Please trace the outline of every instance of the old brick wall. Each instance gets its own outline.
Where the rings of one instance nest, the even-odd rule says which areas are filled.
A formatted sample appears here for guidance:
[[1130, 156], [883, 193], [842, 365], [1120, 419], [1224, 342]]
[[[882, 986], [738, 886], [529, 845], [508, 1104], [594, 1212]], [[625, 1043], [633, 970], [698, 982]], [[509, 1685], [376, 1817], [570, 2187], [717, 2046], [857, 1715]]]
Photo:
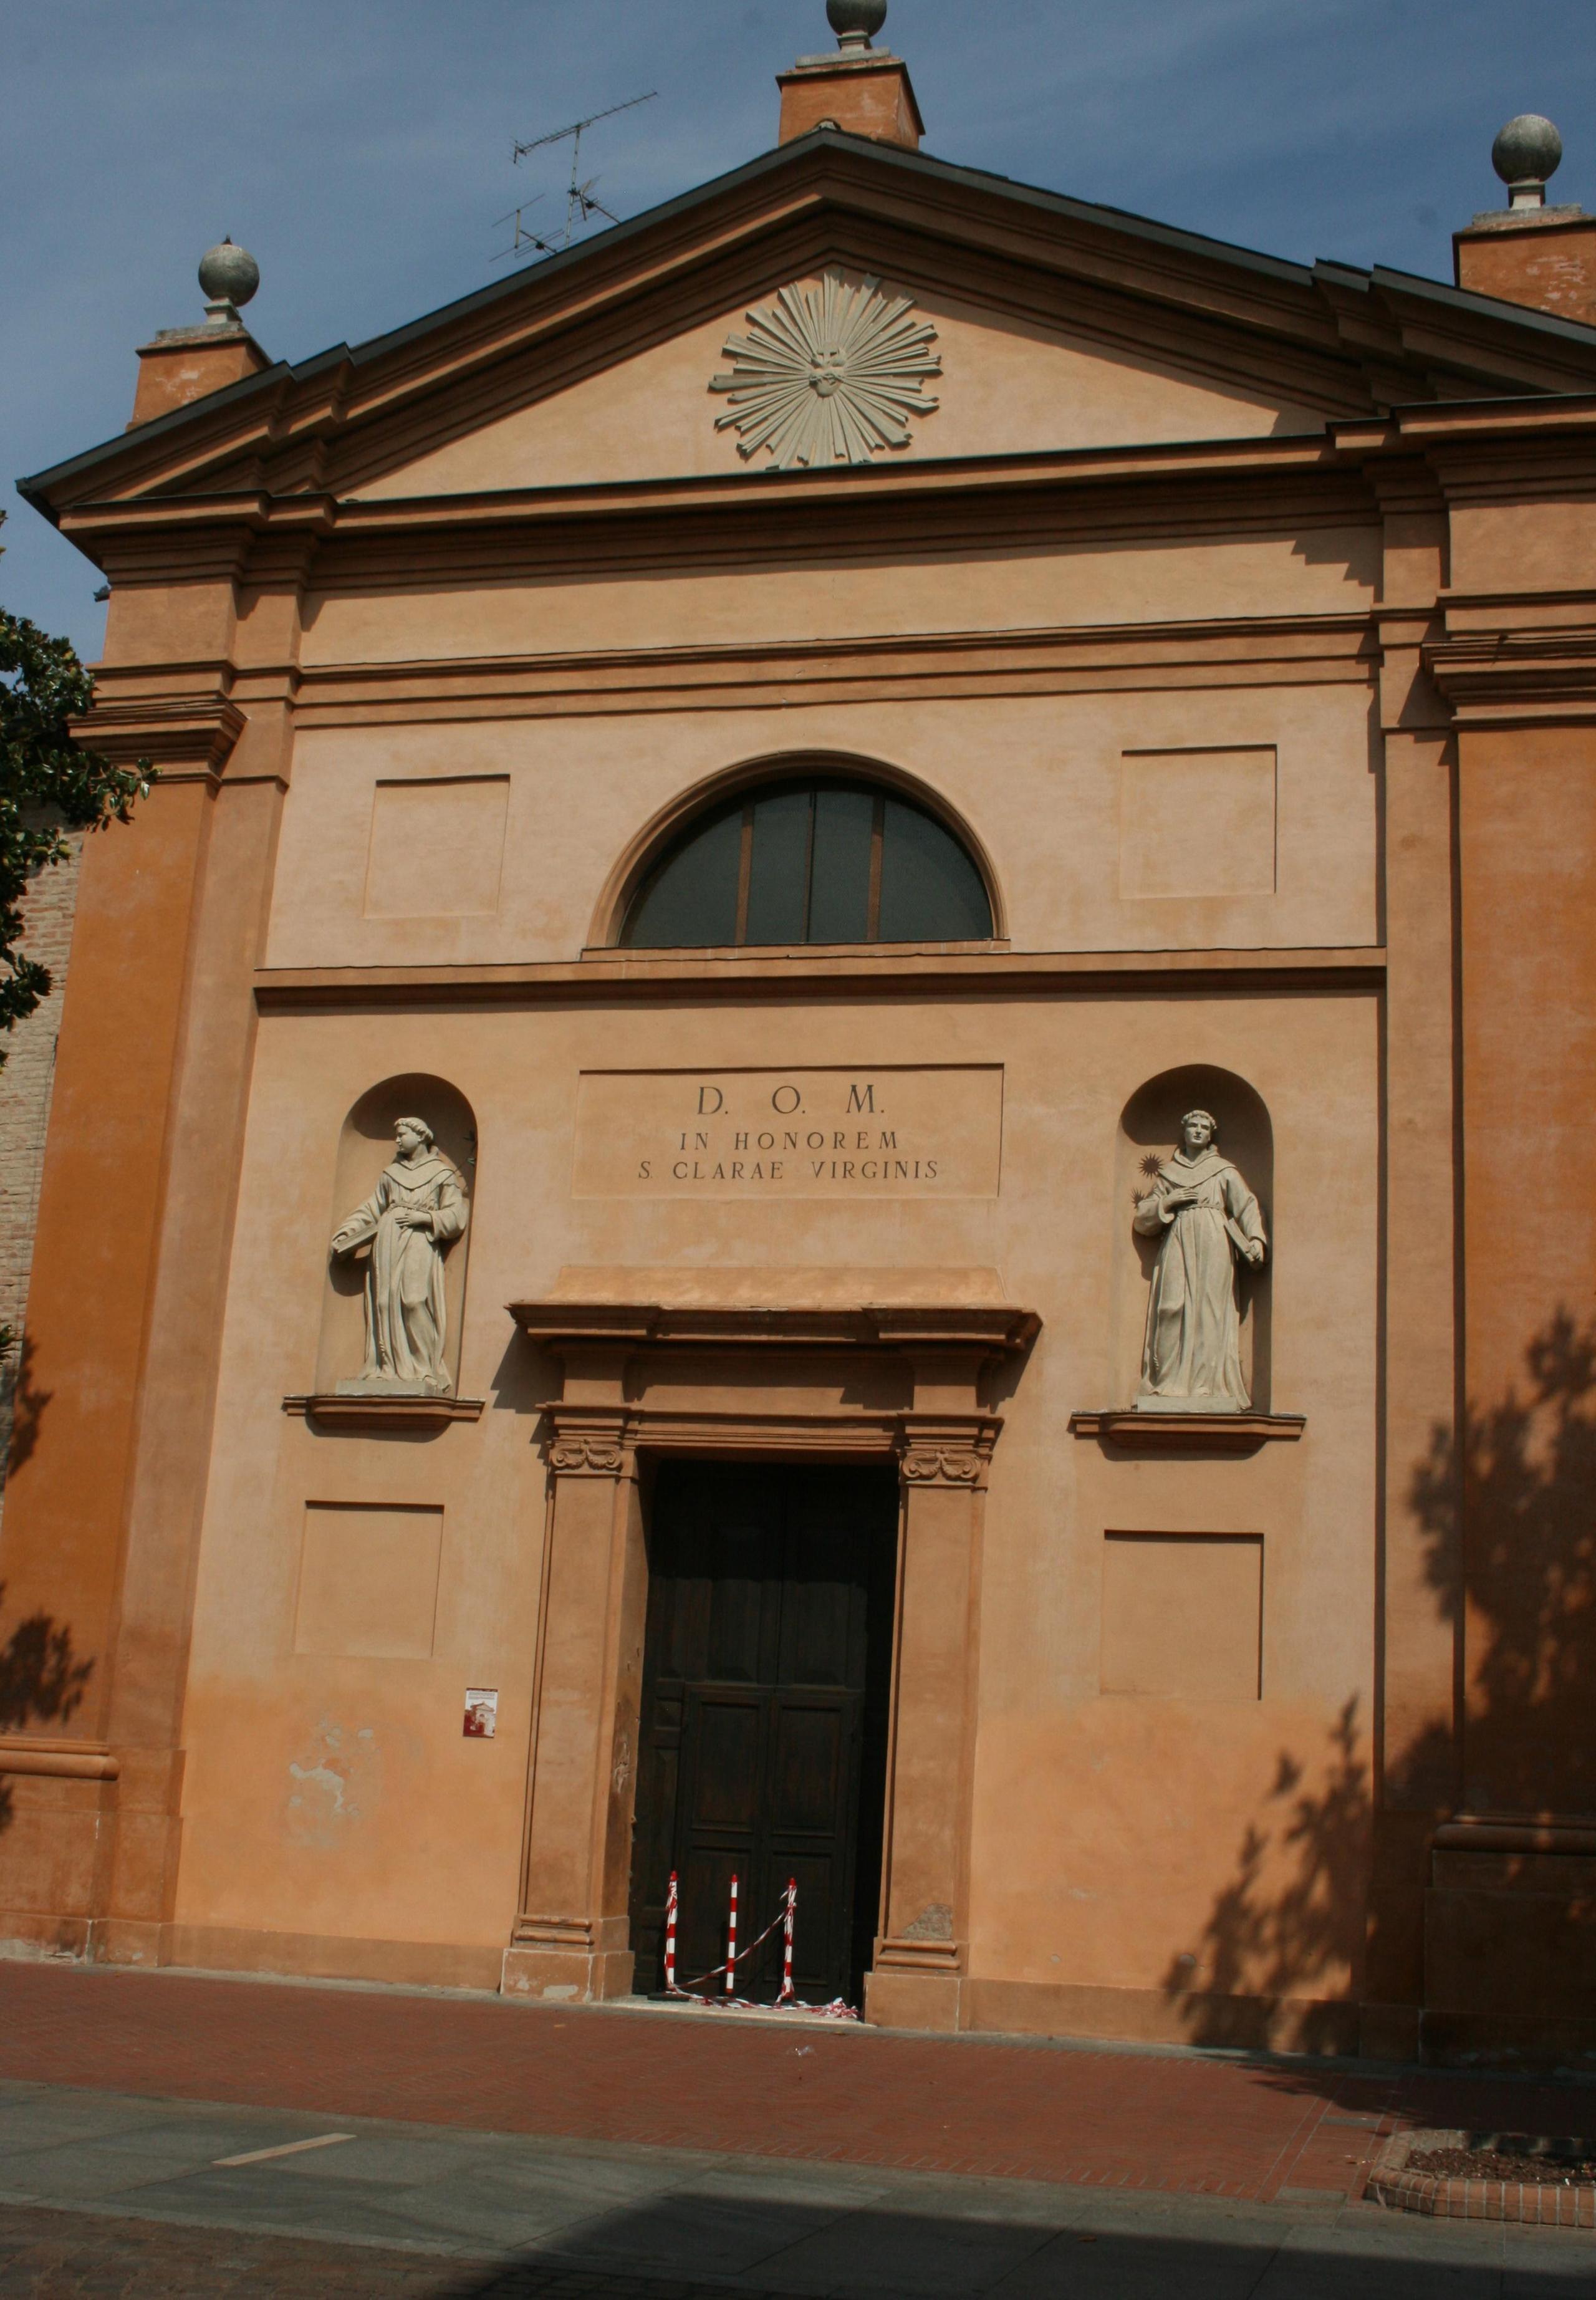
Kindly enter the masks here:
[[83, 834], [70, 832], [71, 859], [39, 873], [25, 901], [25, 952], [50, 969], [54, 986], [44, 1004], [2, 1042], [5, 1061], [0, 1071], [0, 1322], [12, 1327], [19, 1338], [0, 1374], [0, 1510], [4, 1504], [4, 1484], [19, 1403], [27, 1413], [27, 1364], [21, 1344], [56, 1046], [70, 953]]

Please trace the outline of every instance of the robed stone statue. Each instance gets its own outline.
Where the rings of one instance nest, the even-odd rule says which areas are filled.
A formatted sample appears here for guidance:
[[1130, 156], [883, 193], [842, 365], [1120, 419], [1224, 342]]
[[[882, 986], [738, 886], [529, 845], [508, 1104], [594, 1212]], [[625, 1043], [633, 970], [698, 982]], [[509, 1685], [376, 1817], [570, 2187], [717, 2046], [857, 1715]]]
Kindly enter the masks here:
[[407, 1117], [395, 1121], [395, 1154], [370, 1197], [341, 1224], [330, 1245], [334, 1259], [347, 1255], [370, 1241], [365, 1274], [365, 1360], [359, 1379], [337, 1384], [340, 1394], [445, 1395], [452, 1388], [445, 1363], [446, 1321], [444, 1262], [446, 1249], [466, 1229], [466, 1209], [459, 1173], [436, 1149], [432, 1129], [421, 1119]]
[[1193, 1110], [1181, 1120], [1182, 1147], [1159, 1170], [1154, 1188], [1138, 1203], [1132, 1221], [1138, 1234], [1160, 1240], [1151, 1280], [1138, 1408], [1148, 1411], [1242, 1412], [1251, 1405], [1241, 1362], [1240, 1268], [1259, 1269], [1266, 1259], [1267, 1243], [1259, 1203], [1239, 1172], [1216, 1148], [1217, 1122], [1206, 1111]]

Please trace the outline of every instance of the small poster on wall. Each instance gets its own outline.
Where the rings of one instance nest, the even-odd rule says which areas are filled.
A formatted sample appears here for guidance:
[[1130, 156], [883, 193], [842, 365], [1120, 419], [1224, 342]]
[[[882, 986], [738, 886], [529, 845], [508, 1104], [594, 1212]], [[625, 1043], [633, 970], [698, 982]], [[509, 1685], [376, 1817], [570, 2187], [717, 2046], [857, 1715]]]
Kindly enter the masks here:
[[465, 1696], [463, 1735], [468, 1738], [494, 1738], [496, 1732], [497, 1689], [468, 1688]]

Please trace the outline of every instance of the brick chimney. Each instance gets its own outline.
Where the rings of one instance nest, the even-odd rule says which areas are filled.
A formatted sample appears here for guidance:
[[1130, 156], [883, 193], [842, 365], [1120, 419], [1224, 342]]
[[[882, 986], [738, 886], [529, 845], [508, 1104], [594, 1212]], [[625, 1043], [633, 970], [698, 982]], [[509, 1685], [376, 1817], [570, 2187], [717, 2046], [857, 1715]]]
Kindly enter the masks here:
[[259, 283], [259, 268], [248, 253], [228, 239], [208, 252], [200, 263], [198, 276], [207, 297], [205, 321], [202, 325], [163, 330], [138, 349], [140, 364], [130, 429], [266, 368], [271, 362], [242, 323], [237, 306], [252, 298]]
[[1561, 138], [1552, 123], [1540, 115], [1524, 114], [1508, 122], [1492, 144], [1492, 165], [1509, 190], [1508, 208], [1482, 213], [1453, 238], [1456, 282], [1461, 288], [1589, 324], [1596, 324], [1596, 221], [1577, 205], [1551, 206], [1546, 204], [1546, 182], [1562, 158]]
[[790, 71], [777, 76], [781, 94], [779, 142], [783, 144], [827, 125], [911, 150], [918, 148], [925, 129], [905, 63], [900, 59], [870, 45], [886, 16], [886, 0], [827, 0], [827, 17], [839, 39], [835, 53], [799, 58]]

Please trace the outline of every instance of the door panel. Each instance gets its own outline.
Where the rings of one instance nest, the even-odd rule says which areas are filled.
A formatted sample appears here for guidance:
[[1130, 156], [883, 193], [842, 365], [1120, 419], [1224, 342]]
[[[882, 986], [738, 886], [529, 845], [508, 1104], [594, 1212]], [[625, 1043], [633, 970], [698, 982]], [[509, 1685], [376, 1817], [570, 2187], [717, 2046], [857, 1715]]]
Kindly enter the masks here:
[[[892, 1471], [697, 1463], [665, 1465], [656, 1484], [650, 1531], [650, 1587], [631, 1909], [639, 1988], [661, 1987], [663, 1895], [671, 1867], [679, 1879], [678, 1977], [686, 1981], [723, 1959], [729, 1878], [739, 1877], [741, 1940], [746, 1946], [776, 1914], [789, 1876], [799, 1883], [794, 1972], [806, 1996], [856, 1996], [874, 1927], [878, 1885], [897, 1510], [896, 1479]], [[780, 1929], [752, 1965], [739, 1968], [739, 1994], [772, 1997], [781, 1983]]]
[[818, 1705], [788, 1697], [781, 1699], [776, 1713], [774, 1744], [768, 1772], [770, 1829], [778, 1838], [801, 1831], [830, 1838], [847, 1819], [845, 1767], [851, 1718], [838, 1703]]
[[752, 1854], [762, 1787], [764, 1729], [767, 1721], [767, 1702], [761, 1695], [752, 1692], [739, 1698], [729, 1690], [694, 1688], [688, 1695], [687, 1778], [687, 1823], [696, 1838], [701, 1832], [731, 1844], [731, 1850]]
[[[677, 1870], [681, 1914], [678, 1922], [678, 1982], [690, 1983], [725, 1960], [730, 1877], [746, 1866], [746, 1855], [700, 1846], [689, 1851]], [[724, 1983], [719, 1976], [709, 1981], [703, 1993], [719, 1994]]]

